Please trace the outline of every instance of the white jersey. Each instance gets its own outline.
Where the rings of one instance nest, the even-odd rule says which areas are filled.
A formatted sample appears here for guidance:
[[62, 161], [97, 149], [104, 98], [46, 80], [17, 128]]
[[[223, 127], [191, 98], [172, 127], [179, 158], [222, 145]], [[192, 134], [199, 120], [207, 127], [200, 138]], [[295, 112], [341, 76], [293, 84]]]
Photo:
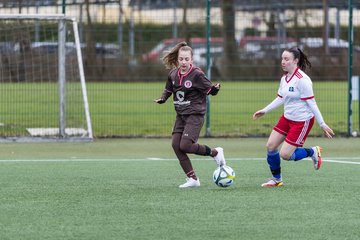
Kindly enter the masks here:
[[280, 86], [278, 92], [279, 97], [283, 98], [284, 102], [284, 116], [288, 119], [294, 121], [304, 121], [308, 120], [314, 116], [314, 115], [310, 107], [307, 103], [306, 100], [314, 98], [313, 90], [312, 86], [312, 82], [309, 76], [304, 73], [301, 69], [297, 68], [292, 76], [289, 79], [286, 74], [281, 79]]

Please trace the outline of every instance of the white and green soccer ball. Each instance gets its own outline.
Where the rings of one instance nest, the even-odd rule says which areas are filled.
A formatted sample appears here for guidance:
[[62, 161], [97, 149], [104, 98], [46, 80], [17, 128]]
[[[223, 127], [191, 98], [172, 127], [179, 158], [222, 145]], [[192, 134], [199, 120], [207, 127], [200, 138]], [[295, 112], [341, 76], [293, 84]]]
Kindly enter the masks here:
[[214, 171], [213, 176], [213, 180], [216, 185], [220, 187], [227, 187], [231, 186], [234, 182], [235, 178], [235, 171], [230, 167], [226, 165], [225, 166], [219, 167]]

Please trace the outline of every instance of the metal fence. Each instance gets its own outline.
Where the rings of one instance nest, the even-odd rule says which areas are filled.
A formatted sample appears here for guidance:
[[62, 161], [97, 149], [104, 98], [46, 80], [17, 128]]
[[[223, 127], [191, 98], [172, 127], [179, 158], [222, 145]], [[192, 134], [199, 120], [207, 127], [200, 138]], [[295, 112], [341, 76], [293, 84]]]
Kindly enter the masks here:
[[[211, 101], [208, 123], [212, 136], [266, 136], [281, 111], [274, 113], [257, 122], [250, 121], [253, 112], [269, 103], [275, 96], [281, 75], [280, 56], [283, 49], [292, 46], [299, 46], [308, 55], [313, 66], [308, 72], [313, 81], [316, 98], [325, 119], [339, 135], [347, 135], [353, 131], [359, 131], [359, 105], [357, 99], [349, 99], [350, 83], [349, 68], [354, 76], [360, 75], [360, 6], [360, 0], [291, 1], [277, 0], [262, 1], [232, 0], [225, 1], [153, 0], [105, 1], [107, 0], [39, 1], [0, 1], [0, 14], [18, 13], [37, 14], [65, 13], [78, 19], [80, 30], [80, 41], [87, 46], [83, 51], [85, 71], [94, 133], [94, 137], [145, 136], [169, 136], [175, 114], [170, 103], [160, 107], [151, 102], [161, 94], [168, 73], [161, 62], [161, 57], [164, 51], [170, 48], [180, 41], [186, 41], [194, 48], [194, 63], [205, 70], [213, 82], [222, 82], [222, 90], [219, 95]], [[314, 128], [311, 135], [321, 135], [321, 129]], [[349, 52], [349, 36], [353, 36], [351, 47]], [[353, 32], [350, 31], [349, 19], [352, 19]], [[49, 41], [41, 38], [41, 30], [37, 41]], [[352, 60], [352, 69], [348, 67]], [[357, 91], [352, 94], [356, 97]]]

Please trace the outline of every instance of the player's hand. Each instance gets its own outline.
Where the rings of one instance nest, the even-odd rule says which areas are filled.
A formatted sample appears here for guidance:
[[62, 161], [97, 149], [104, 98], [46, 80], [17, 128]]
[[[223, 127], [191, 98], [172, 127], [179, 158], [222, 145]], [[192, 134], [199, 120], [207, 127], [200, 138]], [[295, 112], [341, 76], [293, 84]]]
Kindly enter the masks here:
[[328, 125], [324, 123], [325, 124], [322, 124], [321, 128], [323, 129], [324, 133], [324, 134], [327, 138], [331, 139], [335, 134], [333, 131]]
[[254, 121], [255, 120], [256, 120], [261, 117], [265, 114], [263, 111], [259, 110], [260, 111], [255, 112], [252, 117]]
[[160, 104], [166, 103], [165, 102], [165, 100], [161, 98], [157, 98], [159, 99], [155, 99], [154, 102]]
[[209, 94], [213, 95], [214, 96], [215, 94], [216, 96], [219, 91], [221, 86], [220, 83], [216, 83], [216, 84], [212, 86], [210, 91]]

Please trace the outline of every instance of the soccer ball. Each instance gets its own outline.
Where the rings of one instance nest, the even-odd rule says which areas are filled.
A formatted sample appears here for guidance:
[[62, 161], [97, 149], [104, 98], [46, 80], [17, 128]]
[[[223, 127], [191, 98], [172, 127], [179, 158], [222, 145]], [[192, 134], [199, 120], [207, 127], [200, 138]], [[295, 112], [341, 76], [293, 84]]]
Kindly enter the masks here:
[[213, 176], [213, 180], [217, 186], [222, 187], [228, 187], [232, 185], [234, 181], [235, 177], [235, 171], [230, 167], [226, 165], [225, 166], [219, 167], [214, 171]]

